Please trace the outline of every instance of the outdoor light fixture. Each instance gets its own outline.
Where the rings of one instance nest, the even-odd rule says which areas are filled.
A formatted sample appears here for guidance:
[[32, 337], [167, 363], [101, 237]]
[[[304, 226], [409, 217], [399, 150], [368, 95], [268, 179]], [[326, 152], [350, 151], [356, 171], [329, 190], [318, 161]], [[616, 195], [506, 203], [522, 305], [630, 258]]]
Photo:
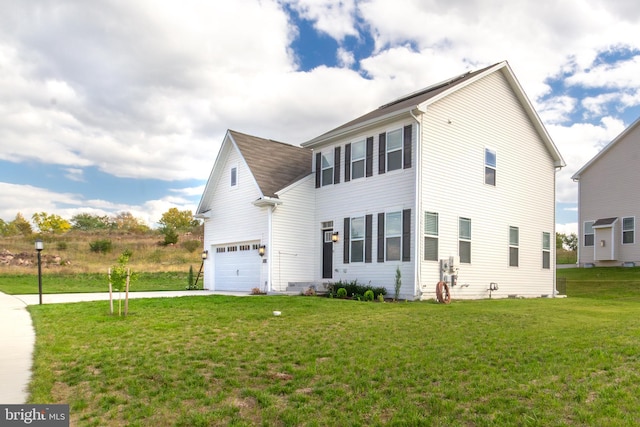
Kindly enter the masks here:
[[206, 260], [208, 256], [208, 250], [204, 250], [201, 255], [202, 260]]
[[333, 243], [334, 243], [338, 242], [339, 238], [339, 234], [336, 230], [336, 232], [332, 233], [331, 239]]
[[260, 245], [258, 249], [258, 253], [261, 257], [265, 255], [265, 245]]
[[39, 304], [42, 305], [42, 285], [41, 262], [41, 251], [42, 251], [44, 247], [43, 242], [40, 238], [35, 241], [35, 248], [37, 252], [38, 274], [39, 296]]

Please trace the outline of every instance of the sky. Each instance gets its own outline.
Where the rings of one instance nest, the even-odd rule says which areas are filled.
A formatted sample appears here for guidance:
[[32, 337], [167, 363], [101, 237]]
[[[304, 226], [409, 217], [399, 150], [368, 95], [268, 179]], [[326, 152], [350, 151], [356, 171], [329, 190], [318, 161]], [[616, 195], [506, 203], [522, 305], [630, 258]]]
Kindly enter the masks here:
[[640, 116], [640, 2], [633, 0], [377, 0], [180, 0], [93, 1], [65, 0], [0, 0], [0, 218], [11, 222], [19, 211], [27, 219], [39, 211], [69, 219], [80, 212], [106, 216], [128, 211], [153, 227], [169, 208], [195, 211], [227, 128], [297, 145], [398, 97], [462, 73], [507, 60], [567, 164], [557, 175], [557, 232], [577, 232], [577, 185], [570, 176]]

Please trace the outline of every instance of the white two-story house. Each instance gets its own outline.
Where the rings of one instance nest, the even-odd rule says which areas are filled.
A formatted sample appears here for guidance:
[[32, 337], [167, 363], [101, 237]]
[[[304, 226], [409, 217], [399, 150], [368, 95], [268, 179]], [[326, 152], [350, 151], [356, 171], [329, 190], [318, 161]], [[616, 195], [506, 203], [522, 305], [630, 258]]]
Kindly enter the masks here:
[[[248, 291], [255, 287], [271, 291], [285, 291], [291, 283], [322, 283], [354, 280], [393, 291], [397, 268], [402, 274], [401, 298], [413, 299], [433, 298], [437, 282], [448, 277], [440, 260], [452, 260], [458, 268], [457, 283], [450, 289], [454, 298], [471, 298], [554, 295], [555, 274], [555, 175], [564, 162], [506, 61], [474, 72], [469, 72], [398, 99], [296, 147], [228, 131], [197, 212], [205, 221], [205, 248], [210, 255], [205, 262], [205, 288]], [[286, 147], [290, 152], [271, 155], [262, 170], [251, 157], [267, 155], [267, 146], [275, 152]], [[293, 154], [309, 160], [299, 169], [291, 170]], [[282, 180], [268, 188], [266, 181], [269, 176], [281, 176]], [[497, 289], [489, 291], [492, 282]]]

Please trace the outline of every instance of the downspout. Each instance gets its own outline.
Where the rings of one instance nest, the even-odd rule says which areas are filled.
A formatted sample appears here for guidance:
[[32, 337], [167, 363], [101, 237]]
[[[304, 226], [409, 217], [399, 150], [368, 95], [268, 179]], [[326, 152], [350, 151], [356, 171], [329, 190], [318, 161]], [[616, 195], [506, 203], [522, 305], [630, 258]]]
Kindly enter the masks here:
[[273, 213], [278, 205], [273, 204], [268, 210], [268, 236], [267, 238], [269, 243], [267, 246], [267, 284], [267, 291], [272, 293], [272, 262], [273, 258], [272, 256], [274, 252], [273, 249], [273, 223], [272, 225], [273, 217]]
[[[421, 143], [422, 138], [421, 131], [421, 121], [414, 114], [413, 110], [408, 111], [411, 116], [416, 122], [416, 139], [415, 180], [415, 205], [414, 210], [415, 214], [415, 222], [414, 245], [415, 249], [414, 266], [414, 297], [421, 297], [421, 283], [420, 242], [420, 223], [422, 202], [421, 179], [422, 174]], [[415, 110], [422, 114], [425, 112], [417, 108]]]
[[555, 298], [557, 293], [556, 280], [557, 282], [557, 250], [555, 242], [556, 240], [556, 196], [557, 174], [562, 168], [556, 166], [554, 173], [554, 186], [553, 199], [554, 203], [553, 216], [553, 228], [554, 232], [552, 236], [550, 236], [550, 246], [554, 248], [552, 262], [553, 260], [552, 287], [552, 297]]

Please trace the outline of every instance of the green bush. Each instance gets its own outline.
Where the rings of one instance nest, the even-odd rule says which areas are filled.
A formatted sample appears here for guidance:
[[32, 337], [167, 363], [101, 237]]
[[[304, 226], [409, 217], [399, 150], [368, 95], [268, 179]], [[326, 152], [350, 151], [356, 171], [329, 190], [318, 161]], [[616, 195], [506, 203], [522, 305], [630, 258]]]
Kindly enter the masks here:
[[179, 241], [178, 240], [179, 237], [177, 231], [171, 228], [166, 228], [168, 229], [164, 230], [163, 229], [164, 239], [163, 243], [165, 246], [175, 244]]
[[347, 290], [343, 287], [342, 287], [337, 290], [337, 297], [340, 298], [346, 298], [347, 296]]
[[111, 252], [112, 248], [112, 244], [111, 240], [107, 239], [100, 239], [89, 243], [90, 249], [92, 252], [105, 254], [106, 253]]
[[202, 243], [200, 241], [196, 240], [188, 240], [183, 242], [182, 242], [181, 246], [189, 252], [192, 253], [197, 249], [201, 247], [202, 247]]
[[383, 287], [373, 287], [370, 285], [362, 285], [357, 282], [357, 279], [350, 282], [346, 282], [340, 281], [336, 283], [332, 283], [328, 285], [327, 289], [329, 293], [329, 296], [336, 296], [336, 291], [343, 287], [346, 291], [348, 296], [356, 299], [363, 296], [369, 289], [374, 293], [374, 297], [378, 295], [387, 295], [387, 290]]
[[369, 289], [370, 290], [365, 291], [364, 296], [364, 301], [373, 301], [374, 299], [374, 293], [373, 291]]

